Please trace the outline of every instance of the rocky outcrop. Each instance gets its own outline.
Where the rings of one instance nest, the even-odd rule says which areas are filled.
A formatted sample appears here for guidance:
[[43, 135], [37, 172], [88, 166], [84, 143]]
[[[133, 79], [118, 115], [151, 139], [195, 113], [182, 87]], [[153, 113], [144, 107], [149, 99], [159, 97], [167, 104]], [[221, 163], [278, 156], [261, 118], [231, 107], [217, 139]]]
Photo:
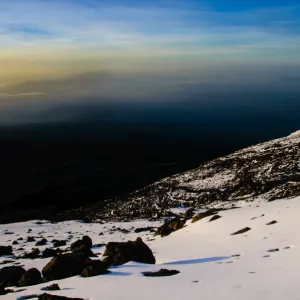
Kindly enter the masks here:
[[33, 268], [26, 271], [26, 272], [21, 278], [18, 285], [22, 287], [25, 286], [29, 286], [36, 285], [42, 283], [42, 279], [40, 271], [39, 271], [35, 268]]
[[173, 219], [166, 221], [162, 226], [158, 228], [154, 235], [161, 235], [161, 237], [163, 237], [167, 236], [173, 232], [183, 228], [187, 220], [178, 218], [173, 218]]
[[141, 262], [139, 263], [155, 264], [156, 260], [150, 248], [143, 242], [141, 238], [137, 238], [136, 241], [120, 242], [111, 242], [106, 245], [106, 248], [104, 253], [105, 259], [103, 260], [107, 265], [111, 266], [115, 266], [124, 264], [130, 261]]
[[12, 255], [13, 254], [13, 250], [11, 246], [0, 246], [0, 256]]
[[56, 280], [70, 277], [80, 275], [84, 269], [87, 263], [87, 259], [85, 255], [81, 253], [76, 254], [72, 253], [66, 254], [60, 254], [55, 257], [43, 268], [42, 273], [46, 280]]
[[45, 258], [53, 257], [57, 255], [57, 254], [60, 252], [54, 249], [46, 248], [42, 253], [42, 257]]
[[79, 247], [83, 246], [88, 249], [90, 249], [94, 246], [93, 245], [91, 238], [87, 236], [83, 236], [81, 240], [77, 240], [77, 241], [71, 244], [71, 250], [75, 250], [77, 248], [81, 248]]
[[84, 269], [81, 274], [82, 277], [91, 277], [106, 274], [110, 272], [107, 269], [107, 265], [101, 261], [99, 260], [92, 260], [87, 263], [85, 268]]
[[16, 266], [12, 266], [8, 267], [5, 267], [1, 269], [0, 270], [0, 285], [3, 287], [17, 286], [19, 282], [19, 281], [26, 272], [22, 267]]

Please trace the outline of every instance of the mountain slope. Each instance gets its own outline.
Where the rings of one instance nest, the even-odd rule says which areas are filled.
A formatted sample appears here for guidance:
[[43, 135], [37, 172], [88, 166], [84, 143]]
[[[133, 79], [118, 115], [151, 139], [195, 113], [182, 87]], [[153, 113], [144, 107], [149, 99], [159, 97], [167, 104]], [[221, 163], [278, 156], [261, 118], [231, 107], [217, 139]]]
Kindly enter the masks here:
[[270, 201], [280, 198], [289, 197], [300, 195], [300, 130], [288, 136], [241, 150], [225, 157], [208, 162], [196, 169], [166, 178], [131, 194], [127, 197], [110, 202], [101, 214], [93, 214], [94, 218], [101, 215], [109, 218], [122, 219], [151, 218], [169, 215], [169, 209], [174, 207], [181, 206], [200, 208], [219, 203], [224, 206], [230, 202], [230, 206], [235, 201], [243, 199], [251, 201], [260, 197]]
[[[300, 238], [295, 228], [299, 228], [300, 196], [290, 200], [284, 199], [268, 203], [262, 200], [260, 205], [252, 203], [242, 208], [220, 212], [221, 218], [213, 222], [206, 218], [194, 223], [188, 221], [186, 227], [164, 238], [156, 236], [150, 238], [149, 234], [139, 234], [152, 250], [156, 258], [156, 265], [149, 265], [132, 262], [116, 267], [110, 268], [110, 274], [87, 278], [77, 276], [61, 280], [56, 280], [60, 287], [61, 291], [49, 292], [57, 295], [94, 300], [101, 299], [117, 300], [122, 299], [142, 299], [146, 300], [159, 299], [197, 299], [201, 298], [215, 300], [223, 299], [227, 300], [266, 300], [298, 299], [299, 290], [298, 275], [300, 267], [300, 261], [298, 257]], [[10, 245], [9, 239], [13, 240], [19, 237], [36, 236], [42, 231], [44, 237], [52, 236], [55, 231], [57, 239], [66, 239], [71, 233], [75, 235], [63, 249], [69, 246], [76, 239], [86, 234], [90, 236], [94, 243], [106, 243], [113, 240], [118, 241], [122, 239], [132, 239], [138, 235], [131, 233], [122, 235], [118, 232], [110, 233], [113, 226], [129, 229], [138, 226], [158, 225], [145, 221], [141, 222], [100, 224], [87, 224], [72, 221], [56, 224], [45, 223], [37, 226], [34, 222], [4, 225], [0, 225], [0, 245]], [[44, 293], [44, 287], [54, 283], [52, 282], [24, 288], [11, 288], [20, 292], [4, 295], [3, 299], [19, 299], [23, 296], [34, 295]], [[149, 278], [142, 276], [141, 272], [148, 271], [156, 271], [162, 268], [174, 269], [181, 272], [177, 275], [169, 277]], [[21, 259], [17, 262], [22, 264], [26, 270], [30, 268], [42, 269], [50, 259]], [[25, 240], [13, 248], [23, 247], [26, 251], [30, 251], [34, 243], [29, 243]], [[246, 226], [252, 229], [246, 233], [238, 235], [230, 235]], [[92, 248], [101, 260], [103, 248]], [[8, 228], [14, 233], [8, 236], [4, 232]], [[272, 221], [278, 221], [272, 225], [266, 225]], [[1, 257], [0, 262], [9, 258]], [[99, 237], [99, 232], [105, 233]], [[33, 230], [27, 234], [29, 228]]]

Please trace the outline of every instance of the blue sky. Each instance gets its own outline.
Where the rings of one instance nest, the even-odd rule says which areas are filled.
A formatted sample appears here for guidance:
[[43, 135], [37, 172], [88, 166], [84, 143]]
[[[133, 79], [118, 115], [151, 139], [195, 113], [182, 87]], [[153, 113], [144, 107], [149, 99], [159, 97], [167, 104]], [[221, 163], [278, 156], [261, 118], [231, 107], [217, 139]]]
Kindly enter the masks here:
[[[250, 63], [273, 62], [300, 62], [300, 1], [262, 0], [208, 0], [204, 1], [188, 0], [154, 0], [150, 1], [118, 0], [0, 0], [0, 67], [11, 70], [5, 75], [18, 80], [22, 77], [20, 71], [16, 66], [16, 61], [23, 65], [22, 75], [27, 76], [63, 74], [63, 70], [69, 70], [72, 62], [72, 72], [95, 70], [100, 66], [114, 70], [151, 69], [159, 68], [163, 60], [171, 68], [180, 69], [182, 63], [194, 66], [202, 63], [227, 61]], [[0, 70], [0, 84], [6, 81]]]

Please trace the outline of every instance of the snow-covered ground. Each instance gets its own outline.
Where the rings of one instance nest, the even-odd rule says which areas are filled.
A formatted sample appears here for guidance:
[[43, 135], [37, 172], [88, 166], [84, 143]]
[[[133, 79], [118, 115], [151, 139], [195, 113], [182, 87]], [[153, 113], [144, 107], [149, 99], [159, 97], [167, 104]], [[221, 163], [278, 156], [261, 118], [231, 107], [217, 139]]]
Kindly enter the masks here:
[[[68, 237], [71, 231], [74, 236], [72, 241], [86, 234], [92, 238], [94, 243], [106, 243], [110, 241], [119, 241], [135, 238], [140, 235], [152, 250], [157, 260], [157, 265], [146, 265], [132, 262], [119, 267], [111, 268], [112, 273], [90, 278], [74, 277], [54, 282], [59, 284], [62, 290], [49, 293], [71, 297], [80, 297], [86, 299], [107, 299], [111, 300], [128, 299], [133, 300], [174, 299], [204, 299], [217, 300], [222, 299], [235, 300], [265, 300], [300, 299], [299, 284], [300, 260], [298, 256], [300, 237], [298, 230], [300, 226], [300, 197], [292, 199], [275, 201], [269, 203], [262, 201], [249, 204], [241, 208], [224, 211], [218, 214], [223, 217], [213, 222], [208, 222], [209, 217], [193, 224], [188, 222], [186, 227], [164, 238], [157, 237], [153, 238], [151, 233], [132, 233], [126, 234], [118, 232], [110, 234], [112, 226], [133, 230], [132, 227], [158, 226], [159, 222], [154, 224], [146, 221], [118, 224], [87, 224], [76, 222], [69, 222], [37, 225], [33, 222], [4, 225], [0, 225], [0, 245], [7, 245], [19, 237], [35, 236], [40, 232], [46, 232], [42, 235], [49, 240], [53, 238], [64, 239]], [[153, 278], [145, 277], [140, 272], [158, 270], [162, 268], [175, 269], [182, 273], [174, 276]], [[1, 296], [5, 299], [14, 299], [26, 295], [43, 293], [42, 288], [50, 283], [27, 287], [25, 291]], [[51, 259], [38, 259], [34, 260], [20, 260], [25, 269], [36, 267], [40, 270]], [[245, 227], [250, 227], [251, 231], [238, 235], [230, 234]], [[17, 245], [28, 251], [33, 247], [35, 243], [28, 243]], [[105, 248], [93, 248], [94, 253], [102, 253]], [[265, 225], [272, 220], [278, 221], [273, 225]], [[5, 230], [8, 230], [14, 234], [5, 235]], [[276, 248], [280, 251], [272, 252], [267, 251]], [[33, 229], [31, 233], [26, 233], [29, 228]], [[6, 258], [1, 258], [0, 263]], [[99, 236], [100, 231], [104, 234]]]

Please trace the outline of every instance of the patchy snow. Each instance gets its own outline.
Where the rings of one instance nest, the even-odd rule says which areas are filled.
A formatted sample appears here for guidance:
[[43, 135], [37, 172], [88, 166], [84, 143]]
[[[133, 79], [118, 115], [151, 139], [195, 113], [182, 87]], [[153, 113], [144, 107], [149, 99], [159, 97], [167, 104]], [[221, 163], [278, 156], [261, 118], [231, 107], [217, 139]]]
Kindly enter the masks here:
[[[45, 231], [45, 238], [52, 234], [55, 238], [63, 239], [69, 236], [69, 230], [74, 234], [74, 240], [87, 233], [92, 238], [94, 243], [106, 243], [113, 240], [133, 239], [140, 234], [153, 251], [157, 261], [157, 265], [145, 265], [132, 262], [119, 267], [111, 268], [111, 274], [88, 278], [74, 277], [54, 282], [59, 284], [62, 290], [50, 293], [72, 297], [81, 297], [85, 299], [108, 299], [112, 300], [127, 299], [133, 300], [172, 299], [204, 299], [217, 300], [221, 299], [236, 300], [266, 300], [299, 299], [299, 289], [298, 276], [300, 268], [299, 252], [300, 238], [297, 230], [300, 226], [300, 197], [287, 200], [279, 200], [268, 203], [263, 201], [251, 203], [245, 202], [243, 208], [224, 211], [219, 213], [222, 218], [210, 223], [207, 218], [193, 224], [189, 221], [186, 227], [164, 238], [157, 237], [148, 241], [147, 235], [134, 233], [126, 234], [115, 232], [110, 235], [110, 229], [114, 226], [128, 229], [142, 227], [159, 225], [144, 221], [114, 224], [87, 224], [76, 222], [66, 222], [58, 224], [48, 224], [37, 225], [32, 222], [4, 225], [0, 225], [0, 245], [8, 245], [18, 237], [35, 236], [40, 232]], [[165, 268], [180, 270], [180, 274], [175, 276], [158, 278], [147, 278], [142, 276], [141, 271], [153, 271]], [[43, 293], [42, 288], [50, 283], [29, 287], [17, 293], [5, 295], [3, 299], [16, 299], [20, 296]], [[25, 268], [36, 267], [41, 270], [49, 259], [21, 260]], [[247, 226], [253, 229], [244, 234], [234, 236], [230, 234]], [[33, 247], [34, 243], [16, 245], [21, 246], [28, 250]], [[272, 225], [265, 225], [274, 219], [279, 223]], [[15, 233], [11, 235], [5, 235], [5, 229]], [[96, 253], [102, 252], [102, 248], [92, 249]], [[279, 248], [277, 252], [267, 252], [275, 248]], [[31, 233], [25, 233], [29, 228], [33, 229]], [[105, 234], [99, 236], [100, 231]]]

